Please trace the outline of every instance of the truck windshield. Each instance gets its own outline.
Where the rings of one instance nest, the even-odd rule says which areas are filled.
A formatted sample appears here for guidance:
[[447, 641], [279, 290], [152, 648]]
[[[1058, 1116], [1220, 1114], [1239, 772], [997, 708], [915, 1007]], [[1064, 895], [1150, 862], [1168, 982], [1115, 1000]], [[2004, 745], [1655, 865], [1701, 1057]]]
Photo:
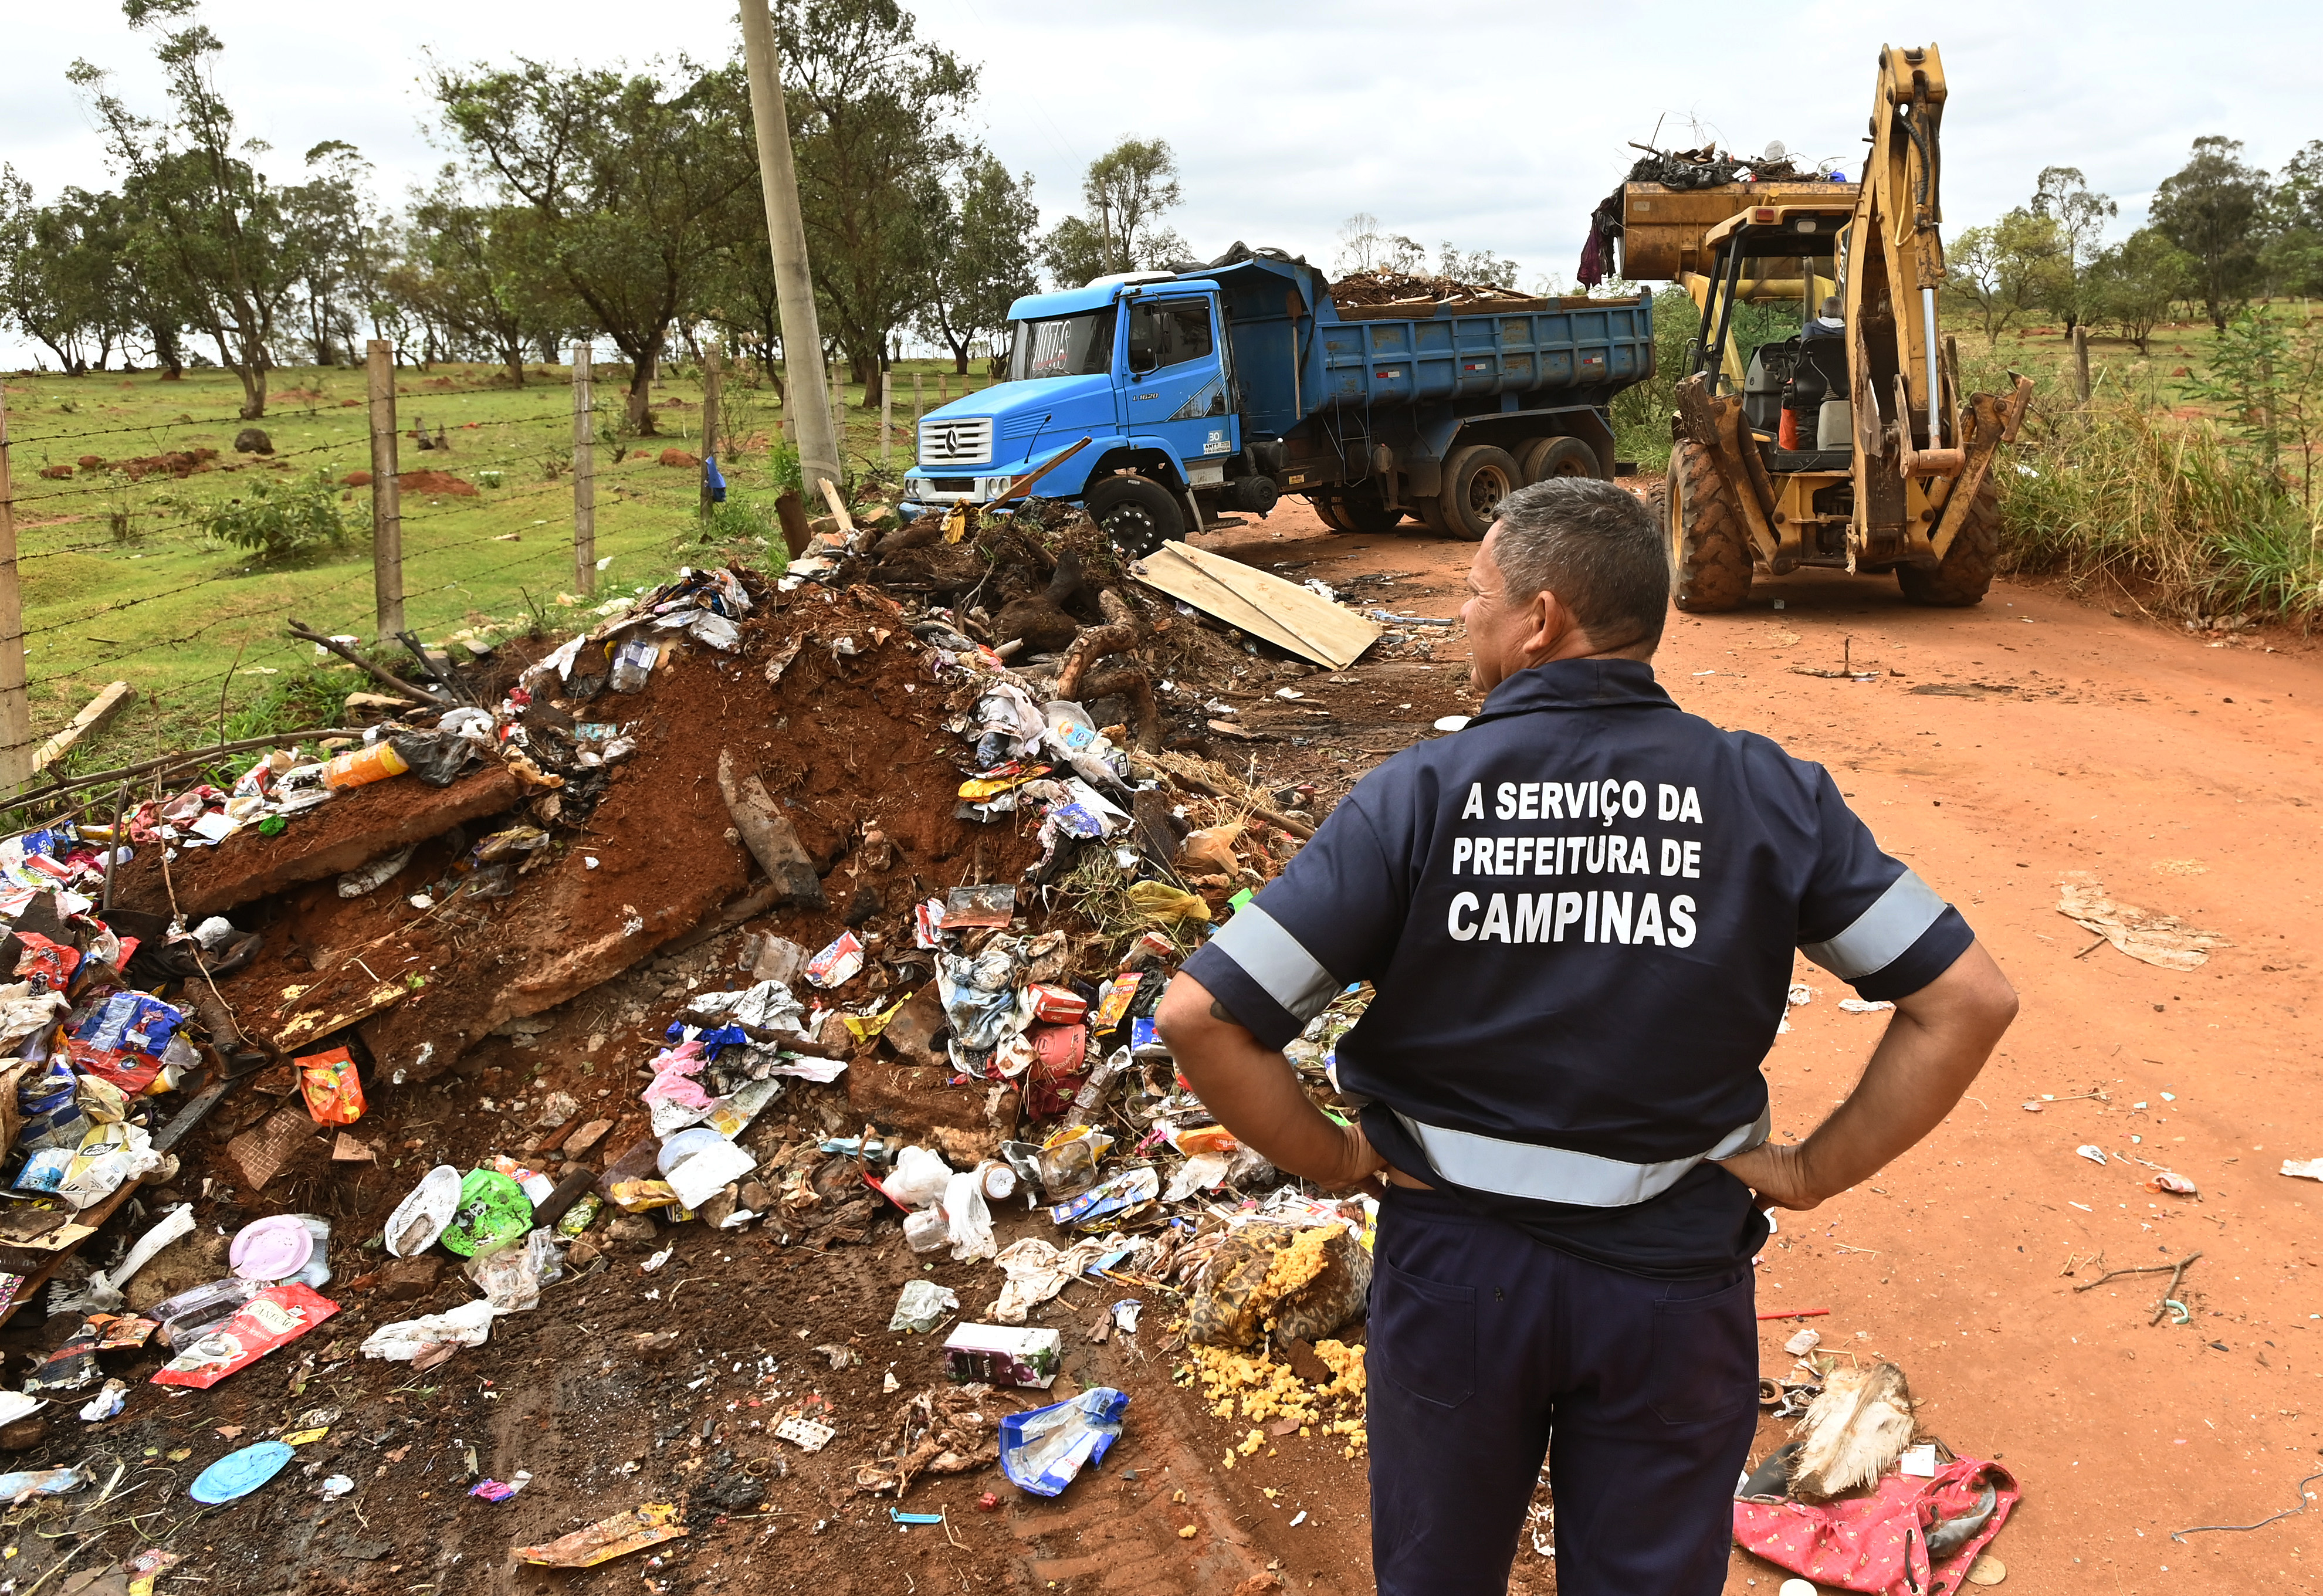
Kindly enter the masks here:
[[1012, 381], [1052, 377], [1109, 374], [1111, 368], [1117, 308], [1110, 305], [1098, 310], [1016, 323], [1008, 373]]

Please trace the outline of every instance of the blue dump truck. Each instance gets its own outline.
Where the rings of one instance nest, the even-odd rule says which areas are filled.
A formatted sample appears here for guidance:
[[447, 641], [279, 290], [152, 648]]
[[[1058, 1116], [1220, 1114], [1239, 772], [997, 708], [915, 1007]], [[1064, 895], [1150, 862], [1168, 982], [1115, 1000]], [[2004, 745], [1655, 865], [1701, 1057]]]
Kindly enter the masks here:
[[1307, 497], [1326, 523], [1343, 532], [1386, 533], [1414, 514], [1445, 537], [1481, 540], [1501, 496], [1547, 475], [1615, 475], [1609, 405], [1616, 392], [1653, 374], [1651, 299], [1517, 299], [1345, 307], [1335, 304], [1323, 274], [1302, 260], [1241, 247], [1198, 271], [1132, 274], [1015, 301], [1006, 381], [941, 407], [923, 418], [904, 494], [908, 510], [1005, 500], [1026, 475], [1088, 440], [1028, 491], [1043, 498], [1079, 502], [1133, 556], [1238, 511], [1264, 517], [1285, 493]]

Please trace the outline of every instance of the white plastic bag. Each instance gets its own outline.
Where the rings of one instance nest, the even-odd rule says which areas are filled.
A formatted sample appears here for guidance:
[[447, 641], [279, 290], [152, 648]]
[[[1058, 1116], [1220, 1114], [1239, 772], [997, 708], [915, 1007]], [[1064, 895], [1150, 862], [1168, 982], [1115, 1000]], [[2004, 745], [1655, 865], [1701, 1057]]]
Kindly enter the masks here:
[[948, 1163], [937, 1153], [924, 1147], [908, 1146], [901, 1150], [893, 1173], [881, 1184], [889, 1197], [911, 1208], [921, 1208], [941, 1200], [954, 1173]]
[[564, 1276], [564, 1264], [553, 1231], [545, 1227], [532, 1230], [523, 1243], [513, 1242], [472, 1258], [464, 1269], [496, 1313], [505, 1314], [530, 1310], [537, 1305], [541, 1290]]
[[366, 1357], [408, 1362], [429, 1347], [452, 1342], [465, 1346], [482, 1345], [488, 1340], [495, 1311], [490, 1301], [479, 1298], [442, 1314], [388, 1324], [376, 1331], [362, 1344], [361, 1353]]
[[947, 1184], [942, 1201], [953, 1261], [960, 1261], [993, 1258], [998, 1252], [990, 1214], [983, 1194], [981, 1177], [974, 1170], [954, 1174]]

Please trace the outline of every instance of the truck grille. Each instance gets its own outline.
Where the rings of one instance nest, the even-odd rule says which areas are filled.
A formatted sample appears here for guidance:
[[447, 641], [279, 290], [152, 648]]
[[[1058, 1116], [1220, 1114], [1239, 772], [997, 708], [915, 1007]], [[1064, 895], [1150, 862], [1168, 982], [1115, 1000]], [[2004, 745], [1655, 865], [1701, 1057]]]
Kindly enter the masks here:
[[991, 458], [992, 422], [988, 417], [954, 419], [926, 419], [920, 425], [919, 462], [923, 466], [980, 464]]

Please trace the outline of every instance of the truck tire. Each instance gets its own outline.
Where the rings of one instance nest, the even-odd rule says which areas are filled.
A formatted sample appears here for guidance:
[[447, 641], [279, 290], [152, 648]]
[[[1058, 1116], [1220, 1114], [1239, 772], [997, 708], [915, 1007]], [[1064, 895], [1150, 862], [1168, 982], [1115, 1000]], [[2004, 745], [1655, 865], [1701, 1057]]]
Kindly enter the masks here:
[[1968, 607], [1981, 601], [1988, 592], [1997, 562], [1998, 521], [1996, 487], [1988, 473], [1942, 564], [1934, 567], [1901, 565], [1896, 568], [1901, 592], [1908, 602], [1933, 607]]
[[1691, 613], [1712, 613], [1734, 610], [1747, 601], [1752, 579], [1752, 559], [1730, 485], [1723, 481], [1709, 451], [1692, 442], [1679, 442], [1673, 449], [1662, 498], [1672, 564], [1673, 601], [1678, 610]]
[[1421, 502], [1422, 513], [1430, 527], [1441, 536], [1475, 543], [1484, 539], [1496, 518], [1499, 501], [1522, 484], [1515, 460], [1505, 451], [1489, 445], [1473, 445], [1456, 450], [1443, 463], [1440, 493]]
[[1317, 517], [1331, 530], [1342, 534], [1354, 532], [1354, 528], [1337, 495], [1331, 493], [1321, 493], [1310, 496], [1309, 502]]
[[1553, 436], [1534, 439], [1522, 446], [1517, 457], [1522, 482], [1528, 486], [1552, 477], [1566, 476], [1597, 478], [1602, 475], [1596, 451], [1579, 438]]
[[1395, 532], [1404, 519], [1404, 510], [1388, 506], [1383, 500], [1375, 483], [1366, 483], [1347, 489], [1336, 501], [1336, 511], [1348, 531], [1364, 536], [1384, 536]]
[[1175, 496], [1158, 483], [1137, 474], [1118, 474], [1108, 478], [1089, 492], [1086, 500], [1088, 516], [1129, 558], [1139, 558], [1183, 536], [1186, 519]]

